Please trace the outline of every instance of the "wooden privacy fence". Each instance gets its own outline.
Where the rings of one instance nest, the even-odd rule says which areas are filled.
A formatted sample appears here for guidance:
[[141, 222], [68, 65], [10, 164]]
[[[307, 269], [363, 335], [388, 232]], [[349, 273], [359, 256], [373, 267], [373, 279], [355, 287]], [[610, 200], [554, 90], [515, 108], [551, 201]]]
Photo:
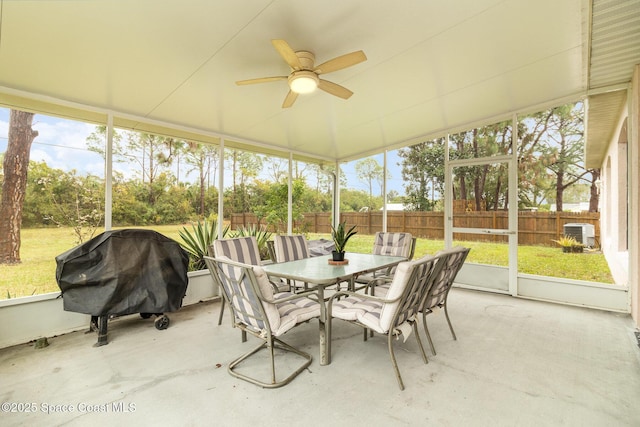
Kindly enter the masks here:
[[[518, 244], [525, 245], [557, 246], [553, 241], [563, 236], [565, 223], [593, 224], [595, 231], [595, 243], [599, 247], [600, 235], [599, 213], [547, 212], [518, 212]], [[387, 211], [387, 232], [408, 232], [417, 237], [438, 240], [444, 240], [444, 212]], [[454, 227], [490, 229], [507, 229], [508, 219], [506, 211], [474, 211], [454, 213]], [[349, 212], [341, 213], [341, 220], [346, 222], [348, 226], [357, 225], [358, 232], [362, 234], [373, 234], [382, 229], [382, 211], [374, 212]], [[294, 222], [295, 232], [330, 234], [331, 213], [305, 213], [303, 220]], [[259, 221], [256, 215], [249, 213], [231, 214], [231, 229], [255, 224], [266, 226], [265, 221]], [[460, 233], [454, 235], [454, 240], [507, 242], [507, 236], [483, 235]], [[271, 232], [284, 232], [273, 227], [268, 227]]]

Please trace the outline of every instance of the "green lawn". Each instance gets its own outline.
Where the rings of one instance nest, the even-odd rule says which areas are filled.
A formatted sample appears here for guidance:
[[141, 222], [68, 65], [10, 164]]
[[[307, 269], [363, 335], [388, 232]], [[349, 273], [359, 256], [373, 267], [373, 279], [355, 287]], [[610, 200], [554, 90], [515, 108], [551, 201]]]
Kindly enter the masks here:
[[[55, 257], [74, 246], [74, 235], [69, 228], [48, 228], [46, 229], [24, 229], [21, 233], [22, 240], [21, 253], [22, 263], [18, 265], [0, 265], [0, 299], [12, 298], [59, 291], [55, 278]], [[519, 251], [519, 272], [607, 283], [614, 283], [603, 255], [596, 252], [586, 252], [582, 254], [563, 254], [559, 248], [532, 246], [520, 246]], [[506, 266], [508, 259], [506, 245], [476, 242], [454, 242], [472, 248], [467, 261], [476, 263], [500, 265]], [[347, 251], [367, 253], [371, 251], [374, 236], [357, 234], [348, 242]], [[444, 247], [443, 241], [418, 239], [415, 257], [420, 257], [427, 254], [433, 254]], [[177, 225], [148, 227], [181, 242], [178, 232], [183, 226]], [[330, 236], [311, 234], [310, 239]]]

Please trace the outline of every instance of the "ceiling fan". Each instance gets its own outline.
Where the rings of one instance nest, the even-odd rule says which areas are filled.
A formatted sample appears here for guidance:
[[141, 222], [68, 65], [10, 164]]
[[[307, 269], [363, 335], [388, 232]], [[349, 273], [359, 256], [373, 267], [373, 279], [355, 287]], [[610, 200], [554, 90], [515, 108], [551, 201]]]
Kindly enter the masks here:
[[287, 80], [290, 89], [283, 102], [282, 108], [288, 108], [292, 106], [299, 94], [311, 93], [317, 88], [340, 98], [347, 99], [354, 93], [348, 89], [338, 84], [319, 78], [320, 75], [336, 71], [361, 63], [367, 59], [363, 51], [356, 51], [334, 58], [315, 67], [315, 55], [308, 51], [294, 51], [285, 40], [276, 39], [271, 41], [275, 48], [292, 70], [288, 76], [276, 76], [237, 81], [236, 85], [245, 85], [283, 80]]

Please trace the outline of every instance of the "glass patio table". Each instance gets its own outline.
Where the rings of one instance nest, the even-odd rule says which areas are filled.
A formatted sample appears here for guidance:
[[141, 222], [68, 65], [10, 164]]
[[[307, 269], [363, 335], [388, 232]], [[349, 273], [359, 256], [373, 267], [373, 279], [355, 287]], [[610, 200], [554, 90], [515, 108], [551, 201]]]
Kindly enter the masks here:
[[318, 300], [321, 306], [321, 314], [319, 320], [320, 350], [320, 365], [326, 365], [330, 363], [330, 356], [327, 352], [326, 331], [326, 305], [324, 293], [325, 288], [345, 281], [349, 283], [349, 290], [354, 288], [354, 280], [358, 275], [385, 268], [392, 267], [405, 260], [405, 257], [354, 253], [346, 253], [345, 258], [349, 264], [341, 265], [329, 265], [330, 255], [307, 258], [288, 262], [268, 264], [263, 266], [267, 275], [285, 279], [303, 281], [315, 286], [312, 288], [317, 290]]

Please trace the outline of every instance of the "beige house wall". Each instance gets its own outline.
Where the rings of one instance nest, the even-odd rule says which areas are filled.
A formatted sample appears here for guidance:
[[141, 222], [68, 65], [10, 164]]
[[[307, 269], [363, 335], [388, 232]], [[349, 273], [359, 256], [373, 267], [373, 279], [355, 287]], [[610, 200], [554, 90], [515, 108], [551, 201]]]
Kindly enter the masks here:
[[627, 104], [621, 113], [601, 165], [601, 193], [599, 210], [601, 215], [601, 238], [600, 245], [611, 269], [616, 285], [628, 285], [630, 298], [630, 310], [636, 326], [640, 327], [640, 160], [640, 63], [635, 67]]
[[639, 166], [640, 168], [640, 65], [636, 65], [634, 72], [632, 81], [629, 119], [628, 123], [630, 128], [629, 153], [630, 153], [630, 211], [630, 240], [629, 244], [630, 258], [630, 269], [629, 284], [631, 299], [631, 314], [637, 326], [640, 327], [640, 288], [639, 284], [640, 254], [640, 175]]
[[608, 149], [601, 166], [601, 193], [599, 209], [601, 216], [600, 225], [601, 229], [600, 236], [600, 246], [607, 261], [616, 284], [625, 286], [629, 285], [629, 255], [626, 236], [627, 230], [627, 161], [627, 138], [625, 125], [628, 115], [628, 109], [625, 107], [621, 114], [612, 138], [609, 142]]

